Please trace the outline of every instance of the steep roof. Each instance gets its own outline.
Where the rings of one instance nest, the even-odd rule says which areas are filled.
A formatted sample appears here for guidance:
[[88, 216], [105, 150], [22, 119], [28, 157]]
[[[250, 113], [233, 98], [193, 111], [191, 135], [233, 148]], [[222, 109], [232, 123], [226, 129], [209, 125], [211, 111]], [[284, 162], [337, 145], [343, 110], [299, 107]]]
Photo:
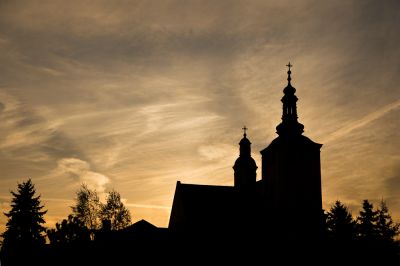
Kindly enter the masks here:
[[213, 230], [226, 231], [236, 227], [250, 218], [247, 214], [259, 207], [262, 190], [262, 180], [255, 182], [255, 187], [249, 190], [241, 190], [234, 187], [228, 186], [196, 185], [192, 184], [183, 184], [179, 181], [177, 182], [169, 224], [169, 228], [173, 230], [185, 230], [189, 229], [202, 230]]
[[317, 143], [313, 141], [307, 137], [303, 135], [297, 135], [299, 136], [287, 137], [277, 136], [267, 147], [260, 151], [261, 154], [263, 154], [269, 150], [276, 149], [282, 149], [279, 147], [284, 146], [289, 146], [293, 148], [294, 148], [298, 147], [315, 149], [319, 150], [322, 146], [322, 144]]
[[143, 219], [139, 221], [123, 229], [123, 230], [128, 231], [134, 232], [139, 231], [147, 231], [156, 230], [157, 228], [156, 226]]
[[169, 227], [172, 228], [182, 227], [184, 228], [200, 226], [211, 226], [215, 228], [222, 226], [228, 226], [235, 219], [235, 209], [237, 205], [237, 192], [234, 187], [224, 186], [199, 185], [187, 184], [183, 184], [178, 181], [177, 183], [171, 215]]

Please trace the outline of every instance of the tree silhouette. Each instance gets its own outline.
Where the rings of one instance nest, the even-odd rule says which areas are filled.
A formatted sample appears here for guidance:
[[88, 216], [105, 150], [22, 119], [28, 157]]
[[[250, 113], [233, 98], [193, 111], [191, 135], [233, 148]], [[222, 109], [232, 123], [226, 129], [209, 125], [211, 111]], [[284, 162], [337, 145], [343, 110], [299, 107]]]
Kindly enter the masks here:
[[370, 245], [371, 245], [376, 241], [377, 237], [377, 227], [376, 225], [378, 217], [377, 218], [378, 211], [374, 211], [373, 204], [368, 201], [369, 200], [364, 200], [363, 202], [362, 209], [359, 214], [357, 218], [357, 226], [358, 236], [360, 240]]
[[381, 200], [380, 207], [377, 212], [376, 231], [381, 243], [381, 245], [388, 247], [393, 247], [395, 244], [395, 238], [400, 232], [399, 228], [400, 224], [394, 222], [390, 214], [387, 206], [385, 202], [386, 201]]
[[3, 213], [8, 217], [8, 221], [6, 225], [6, 230], [2, 235], [4, 238], [2, 248], [2, 252], [7, 255], [7, 254], [11, 257], [18, 254], [25, 254], [28, 252], [33, 252], [45, 244], [45, 236], [42, 234], [45, 232], [45, 228], [41, 225], [45, 223], [44, 216], [48, 210], [42, 211], [43, 207], [40, 201], [40, 195], [35, 197], [36, 190], [30, 178], [21, 184], [18, 184], [17, 192], [10, 191], [13, 197], [11, 203], [11, 210], [7, 213]]
[[356, 231], [355, 222], [348, 208], [339, 201], [336, 201], [334, 205], [333, 205], [328, 213], [327, 222], [328, 234], [331, 239], [336, 242], [349, 243], [354, 240], [356, 235]]
[[98, 196], [96, 190], [90, 190], [86, 184], [82, 184], [81, 188], [76, 192], [77, 197], [76, 198], [76, 205], [72, 207], [73, 215], [83, 222], [84, 225], [91, 230], [98, 230], [101, 226], [100, 214], [101, 208], [101, 204]]
[[102, 220], [106, 220], [110, 221], [111, 226], [111, 230], [117, 230], [122, 229], [128, 226], [131, 222], [131, 218], [129, 210], [126, 208], [121, 200], [120, 194], [117, 191], [113, 190], [108, 193], [107, 200], [106, 204], [102, 205], [101, 214]]
[[46, 232], [50, 241], [50, 244], [55, 245], [60, 245], [80, 243], [85, 243], [90, 241], [90, 234], [89, 229], [85, 226], [83, 222], [73, 215], [69, 215], [67, 219], [65, 219], [60, 223], [56, 223], [56, 229], [51, 229]]

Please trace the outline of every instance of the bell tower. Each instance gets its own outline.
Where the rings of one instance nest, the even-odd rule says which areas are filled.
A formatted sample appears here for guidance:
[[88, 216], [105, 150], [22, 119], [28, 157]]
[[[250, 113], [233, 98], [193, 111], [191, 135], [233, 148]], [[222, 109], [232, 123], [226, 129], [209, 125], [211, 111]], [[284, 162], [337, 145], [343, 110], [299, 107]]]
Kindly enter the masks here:
[[295, 94], [296, 90], [291, 84], [291, 67], [294, 66], [289, 63], [286, 65], [288, 68], [288, 73], [287, 71], [288, 76], [287, 81], [288, 79], [288, 84], [283, 91], [284, 95], [281, 100], [283, 104], [282, 121], [276, 128], [277, 130], [277, 134], [281, 136], [288, 135], [301, 135], [304, 131], [304, 126], [298, 122], [297, 109], [297, 103], [298, 99]]
[[256, 174], [257, 166], [254, 159], [251, 156], [251, 143], [247, 137], [246, 131], [248, 127], [244, 126], [243, 129], [244, 132], [243, 137], [239, 143], [240, 149], [239, 158], [235, 162], [233, 167], [234, 171], [234, 187], [239, 189], [246, 188], [250, 188], [255, 186], [256, 180]]
[[[296, 90], [291, 83], [291, 69], [292, 65], [288, 63], [288, 83], [283, 91], [284, 95], [281, 100], [283, 104], [282, 122], [276, 127], [278, 136], [265, 149], [261, 151], [262, 159], [262, 180], [264, 188], [264, 204], [266, 209], [266, 213], [273, 213], [280, 218], [279, 223], [270, 225], [273, 227], [282, 229], [276, 231], [281, 233], [283, 237], [294, 241], [304, 239], [313, 239], [318, 238], [321, 234], [322, 203], [321, 180], [320, 151], [322, 145], [314, 142], [305, 136], [302, 135], [304, 131], [304, 126], [298, 122], [297, 109], [296, 104], [298, 100], [295, 94]], [[293, 219], [299, 222], [294, 229], [291, 223]]]

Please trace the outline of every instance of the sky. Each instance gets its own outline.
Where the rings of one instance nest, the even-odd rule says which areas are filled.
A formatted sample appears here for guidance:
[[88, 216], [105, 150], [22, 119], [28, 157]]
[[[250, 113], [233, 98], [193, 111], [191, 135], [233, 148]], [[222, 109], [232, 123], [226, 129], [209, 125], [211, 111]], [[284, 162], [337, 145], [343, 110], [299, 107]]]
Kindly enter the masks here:
[[[346, 1], [288, 1], [177, 1], [57, 1], [13, 1], [1, 0], [0, 5], [0, 204], [2, 212], [9, 210], [11, 191], [16, 189], [17, 184], [31, 178], [48, 212], [45, 216], [48, 228], [70, 215], [76, 192], [83, 182], [96, 190], [102, 198], [113, 188], [121, 193], [134, 221], [145, 219], [158, 226], [167, 226], [177, 181], [198, 184], [233, 185], [233, 164], [238, 155], [238, 146], [244, 124], [248, 127], [248, 137], [252, 143], [252, 155], [259, 167], [256, 176], [261, 177], [260, 151], [276, 137], [276, 125], [280, 123], [282, 90], [287, 84], [286, 63], [292, 62], [292, 84], [297, 89], [299, 122], [305, 125], [304, 135], [323, 145], [321, 152], [323, 203], [326, 210], [337, 200], [345, 202], [356, 216], [363, 199], [368, 199], [377, 205], [384, 198], [396, 220], [400, 221], [400, 62], [400, 30], [399, 1], [350, 0]], [[0, 214], [0, 232], [4, 231], [6, 217]]]

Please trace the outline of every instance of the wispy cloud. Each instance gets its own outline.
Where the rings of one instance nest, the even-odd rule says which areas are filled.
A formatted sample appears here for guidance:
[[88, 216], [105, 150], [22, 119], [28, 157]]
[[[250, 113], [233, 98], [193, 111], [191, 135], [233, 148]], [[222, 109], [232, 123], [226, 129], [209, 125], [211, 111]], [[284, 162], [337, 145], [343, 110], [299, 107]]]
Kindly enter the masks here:
[[238, 1], [159, 1], [156, 5], [145, 1], [100, 1], [92, 2], [42, 1], [40, 5], [33, 2], [9, 1], [1, 5], [0, 14], [0, 78], [0, 196], [8, 196], [18, 181], [31, 177], [46, 203], [53, 221], [71, 211], [62, 204], [63, 199], [73, 200], [76, 191], [83, 181], [103, 194], [113, 187], [126, 199], [135, 219], [146, 218], [159, 225], [166, 225], [176, 182], [229, 185], [233, 182], [232, 166], [238, 154], [238, 145], [243, 125], [248, 126], [254, 157], [258, 163], [260, 176], [260, 150], [269, 144], [275, 136], [275, 126], [280, 122], [282, 90], [286, 83], [286, 65], [289, 60], [293, 63], [293, 83], [297, 90], [300, 121], [306, 125], [306, 135], [323, 144], [322, 159], [324, 198], [327, 203], [341, 197], [354, 204], [366, 197], [377, 198], [398, 193], [397, 185], [390, 192], [387, 187], [394, 180], [393, 170], [398, 163], [399, 99], [397, 86], [400, 82], [399, 67], [398, 2], [382, 3], [375, 1], [350, 0], [343, 3], [332, 1], [261, 1]]
[[125, 206], [138, 208], [155, 209], [161, 209], [170, 210], [171, 208], [171, 206], [156, 205], [140, 204], [130, 203], [124, 204], [127, 205]]
[[89, 188], [93, 189], [102, 195], [105, 193], [106, 188], [105, 186], [111, 181], [108, 177], [100, 173], [91, 170], [89, 163], [80, 159], [74, 158], [63, 158], [57, 162], [57, 167], [54, 172], [50, 174], [52, 178], [59, 176], [69, 176], [75, 179], [76, 182], [80, 184], [87, 184]]
[[397, 100], [365, 116], [360, 119], [353, 122], [349, 125], [344, 127], [337, 130], [331, 134], [326, 138], [321, 141], [324, 143], [328, 143], [336, 140], [351, 133], [352, 131], [360, 128], [363, 127], [376, 120], [383, 116], [389, 112], [398, 109], [400, 106], [400, 100]]

